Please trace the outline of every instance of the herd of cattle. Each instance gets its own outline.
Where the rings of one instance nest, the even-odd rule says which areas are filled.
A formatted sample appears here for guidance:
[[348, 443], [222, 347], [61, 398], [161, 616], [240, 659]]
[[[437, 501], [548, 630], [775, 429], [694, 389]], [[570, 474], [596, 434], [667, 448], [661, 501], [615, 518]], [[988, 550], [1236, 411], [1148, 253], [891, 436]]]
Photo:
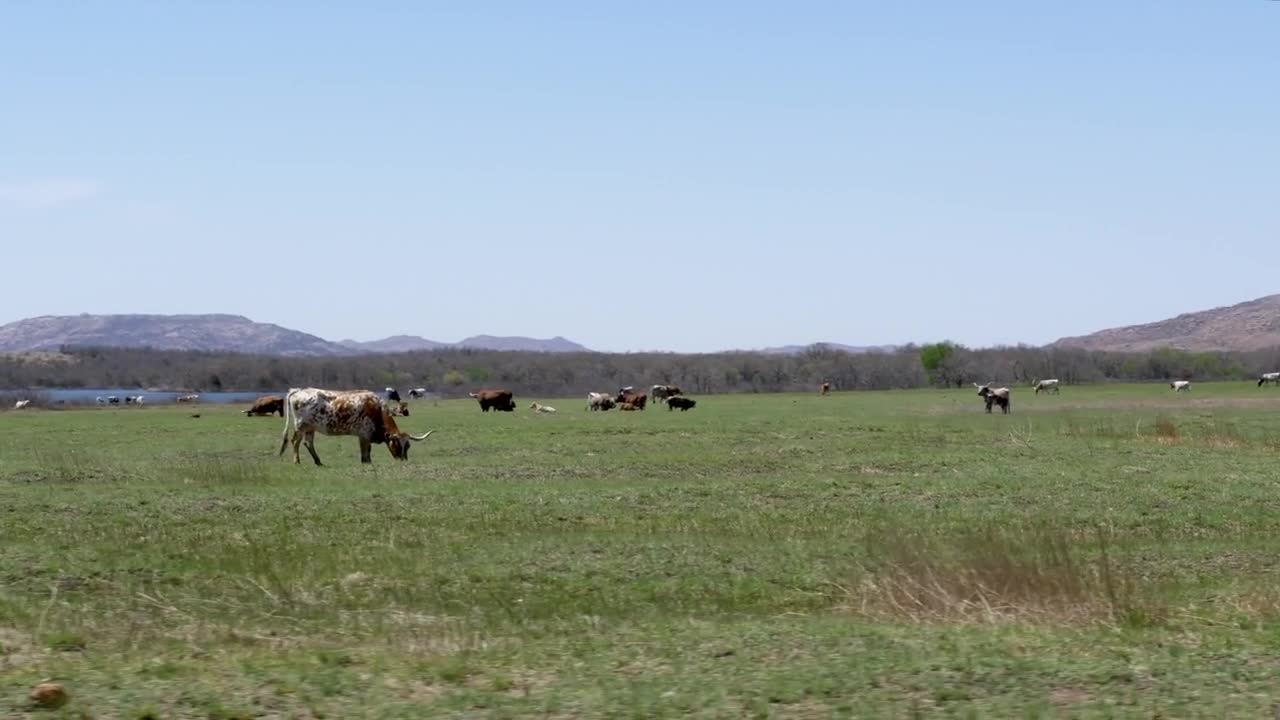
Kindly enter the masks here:
[[[244, 413], [248, 416], [267, 416], [278, 414], [286, 418], [278, 455], [282, 455], [292, 445], [294, 463], [300, 463], [300, 448], [305, 445], [316, 466], [322, 464], [314, 445], [314, 435], [355, 436], [359, 442], [361, 463], [371, 463], [371, 445], [385, 444], [394, 459], [406, 460], [412, 444], [426, 439], [433, 431], [417, 436], [400, 431], [393, 417], [409, 415], [408, 408], [394, 388], [384, 389], [385, 399], [372, 391], [337, 391], [314, 388], [293, 388], [283, 397], [273, 395], [260, 397]], [[602, 393], [589, 393], [587, 410], [603, 411], [616, 407], [622, 410], [643, 410], [649, 397], [629, 386], [620, 389], [616, 396]], [[511, 390], [495, 389], [468, 393], [478, 404], [483, 412], [495, 411], [512, 412], [517, 407]], [[685, 397], [679, 387], [671, 385], [655, 385], [649, 390], [656, 401], [664, 401], [670, 410], [688, 411], [696, 406], [696, 401]], [[537, 414], [553, 414], [558, 411], [553, 407], [534, 402], [529, 407]], [[426, 391], [417, 388], [409, 392], [411, 397], [422, 397]]]

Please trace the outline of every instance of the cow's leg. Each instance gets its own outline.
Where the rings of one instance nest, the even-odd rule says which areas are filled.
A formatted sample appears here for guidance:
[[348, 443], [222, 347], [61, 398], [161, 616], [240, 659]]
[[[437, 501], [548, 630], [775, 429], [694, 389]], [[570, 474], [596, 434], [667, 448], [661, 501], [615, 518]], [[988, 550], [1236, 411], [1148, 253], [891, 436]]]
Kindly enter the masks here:
[[300, 448], [304, 436], [304, 432], [300, 430], [295, 430], [292, 436], [292, 452], [295, 465], [300, 463]]
[[359, 438], [361, 464], [362, 463], [366, 464], [371, 463], [371, 447], [372, 443], [368, 440], [364, 438]]
[[[314, 446], [314, 439], [315, 435], [314, 431], [307, 431], [304, 436], [304, 440], [308, 451], [317, 466], [321, 466], [322, 464]], [[295, 457], [296, 455], [296, 448], [295, 450]]]

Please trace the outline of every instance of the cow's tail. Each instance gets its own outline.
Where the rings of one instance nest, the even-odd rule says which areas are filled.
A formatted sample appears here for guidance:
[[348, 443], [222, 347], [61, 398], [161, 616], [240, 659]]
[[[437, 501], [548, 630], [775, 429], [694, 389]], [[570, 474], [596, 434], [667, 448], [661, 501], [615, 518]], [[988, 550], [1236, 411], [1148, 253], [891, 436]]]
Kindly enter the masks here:
[[289, 441], [289, 428], [291, 419], [296, 423], [296, 415], [292, 407], [291, 398], [296, 389], [291, 387], [287, 392], [284, 401], [284, 425], [281, 443], [278, 455], [283, 455]]

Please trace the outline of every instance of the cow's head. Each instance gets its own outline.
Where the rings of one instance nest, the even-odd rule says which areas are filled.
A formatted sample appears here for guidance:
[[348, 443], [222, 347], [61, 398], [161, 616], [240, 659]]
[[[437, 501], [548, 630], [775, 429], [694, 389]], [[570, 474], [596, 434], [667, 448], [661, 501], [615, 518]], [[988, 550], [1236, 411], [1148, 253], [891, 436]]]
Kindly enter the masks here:
[[389, 451], [394, 458], [404, 461], [408, 459], [409, 450], [413, 442], [424, 440], [435, 431], [430, 431], [420, 436], [415, 436], [407, 433], [399, 432], [388, 434], [385, 441]]
[[982, 397], [986, 397], [991, 394], [990, 383], [983, 385], [978, 385], [977, 383], [973, 383], [974, 387], [978, 388], [978, 395]]

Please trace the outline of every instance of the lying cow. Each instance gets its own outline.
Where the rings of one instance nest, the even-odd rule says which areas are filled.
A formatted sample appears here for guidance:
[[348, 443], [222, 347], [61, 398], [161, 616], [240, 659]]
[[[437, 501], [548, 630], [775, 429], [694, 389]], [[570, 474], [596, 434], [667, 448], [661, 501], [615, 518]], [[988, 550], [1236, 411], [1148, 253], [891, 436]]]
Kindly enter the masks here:
[[618, 406], [620, 410], [625, 411], [635, 411], [644, 409], [642, 407], [630, 402], [621, 402]]
[[663, 402], [670, 397], [681, 395], [682, 391], [678, 386], [672, 385], [652, 385], [650, 394], [654, 402]]
[[481, 390], [481, 391], [469, 393], [469, 396], [477, 400], [483, 412], [488, 412], [491, 408], [497, 411], [511, 412], [517, 408], [511, 390]]
[[678, 407], [683, 412], [694, 408], [696, 404], [695, 400], [683, 397], [678, 396], [667, 398], [666, 403], [670, 412]]
[[[317, 467], [322, 464], [314, 446], [314, 435], [318, 433], [330, 436], [356, 436], [359, 441], [361, 463], [371, 463], [371, 445], [385, 443], [393, 458], [406, 461], [412, 443], [426, 439], [434, 430], [419, 436], [402, 433], [376, 393], [368, 391], [336, 391], [313, 388], [292, 388], [285, 397], [286, 416], [279, 454], [283, 455], [287, 446], [292, 442], [294, 463], [300, 463], [300, 445], [304, 442]], [[291, 420], [293, 425], [292, 437], [289, 430]]]
[[616, 406], [616, 402], [610, 394], [605, 393], [589, 392], [588, 399], [587, 409], [591, 411], [606, 411]]
[[1261, 374], [1257, 384], [1260, 387], [1268, 383], [1273, 383], [1280, 387], [1280, 372], [1269, 372]]
[[979, 389], [978, 395], [984, 399], [986, 411], [988, 414], [992, 412], [993, 405], [998, 405], [1001, 409], [1003, 414], [1008, 414], [1011, 412], [1010, 399], [1010, 391], [1007, 387], [997, 388], [990, 388], [991, 383], [980, 386], [974, 382], [973, 385]]
[[409, 396], [414, 399], [426, 397], [427, 392], [426, 388], [412, 388], [409, 392]]
[[[175, 399], [177, 403], [194, 403], [198, 402], [199, 394], [189, 394], [185, 395], [179, 396]], [[108, 398], [108, 399], [110, 403], [110, 398]]]
[[1170, 386], [1175, 392], [1190, 392], [1191, 382], [1187, 380], [1171, 381]]
[[637, 410], [644, 410], [647, 400], [646, 394], [642, 393], [636, 393], [626, 388], [622, 388], [614, 400], [620, 405], [629, 404]]
[[277, 413], [283, 418], [285, 414], [285, 405], [283, 397], [271, 395], [258, 397], [249, 409], [242, 411], [248, 416], [269, 416]]
[[1042, 391], [1051, 392], [1055, 394], [1059, 394], [1059, 389], [1060, 381], [1057, 379], [1047, 379], [1045, 380], [1037, 380], [1033, 381], [1033, 387], [1036, 395], [1037, 394]]
[[533, 401], [529, 407], [539, 414], [553, 414], [557, 412], [555, 407], [543, 405]]

